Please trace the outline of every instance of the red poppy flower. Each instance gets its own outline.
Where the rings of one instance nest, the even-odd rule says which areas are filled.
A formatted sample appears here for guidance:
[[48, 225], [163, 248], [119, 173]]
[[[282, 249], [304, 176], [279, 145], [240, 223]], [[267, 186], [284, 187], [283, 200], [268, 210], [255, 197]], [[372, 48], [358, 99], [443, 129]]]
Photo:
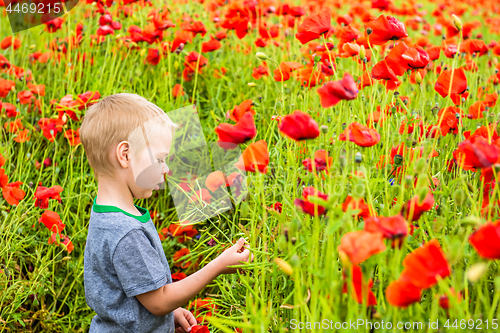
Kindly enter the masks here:
[[269, 156], [267, 144], [265, 140], [260, 140], [250, 144], [244, 151], [240, 156], [239, 161], [234, 165], [239, 169], [243, 171], [258, 172], [256, 171], [266, 174], [269, 162]]
[[445, 136], [449, 133], [458, 134], [458, 127], [459, 121], [463, 113], [462, 110], [455, 106], [451, 106], [446, 108], [442, 108], [438, 113], [438, 118], [440, 122], [440, 127], [442, 135]]
[[345, 200], [342, 205], [342, 210], [347, 213], [348, 209], [350, 209], [358, 212], [353, 215], [356, 216], [361, 217], [365, 219], [371, 216], [372, 216], [369, 207], [365, 202], [363, 198], [356, 200], [350, 196], [347, 196]]
[[[452, 97], [451, 95], [460, 95], [466, 92], [467, 86], [467, 80], [464, 68], [460, 66], [460, 68], [453, 70], [453, 79], [451, 78], [452, 74], [452, 70], [445, 70], [441, 72], [436, 83], [434, 87], [437, 92], [444, 98], [450, 93], [450, 98]], [[451, 90], [449, 89], [451, 85]]]
[[37, 186], [34, 197], [35, 202], [35, 206], [40, 208], [43, 209], [47, 209], [49, 204], [49, 199], [51, 199], [58, 200], [60, 204], [61, 203], [61, 199], [60, 194], [63, 190], [62, 186], [56, 185], [54, 186], [49, 188], [41, 186]]
[[[376, 305], [377, 303], [375, 296], [371, 289], [373, 285], [373, 280], [364, 281], [364, 278], [360, 267], [354, 264], [351, 269], [350, 278], [351, 290], [354, 290], [355, 294], [354, 299], [360, 304], [364, 303], [368, 306]], [[348, 288], [347, 281], [345, 281], [342, 287], [342, 293], [348, 293]], [[343, 280], [347, 279], [345, 272], [343, 272]], [[363, 301], [363, 296], [365, 298]]]
[[33, 94], [35, 94], [39, 96], [45, 96], [45, 85], [41, 84], [40, 85], [36, 85], [28, 81], [27, 86]]
[[8, 80], [7, 80], [0, 78], [0, 98], [3, 98], [7, 97], [7, 96], [12, 89], [14, 86], [15, 88], [15, 82]]
[[466, 170], [475, 170], [478, 168], [486, 168], [499, 161], [500, 155], [500, 148], [495, 144], [489, 144], [487, 139], [481, 136], [474, 138], [474, 141], [467, 139], [462, 142], [458, 145], [458, 149], [453, 152], [453, 156], [459, 166]]
[[486, 108], [483, 102], [481, 101], [477, 101], [471, 105], [468, 110], [468, 112], [471, 117], [471, 119], [477, 119], [484, 118], [483, 113], [486, 109]]
[[327, 108], [335, 105], [342, 100], [351, 100], [356, 98], [358, 93], [357, 87], [352, 75], [346, 72], [344, 75], [342, 80], [338, 81], [333, 81], [329, 82], [325, 85], [317, 90], [321, 100], [321, 104], [323, 108]]
[[432, 46], [428, 48], [426, 48], [426, 51], [429, 56], [429, 59], [432, 61], [436, 60], [440, 57], [440, 53], [442, 49], [442, 46]]
[[500, 259], [500, 221], [493, 222], [495, 223], [488, 222], [475, 231], [469, 238], [469, 242], [474, 248], [482, 258], [489, 259], [493, 260]]
[[225, 185], [226, 183], [223, 172], [219, 170], [218, 170], [211, 173], [206, 177], [205, 181], [205, 185], [211, 192], [215, 192], [216, 190], [220, 188], [221, 185]]
[[2, 168], [0, 168], [0, 188], [4, 188], [8, 183], [8, 175], [5, 174], [5, 170]]
[[184, 89], [183, 88], [180, 84], [176, 84], [173, 88], [172, 94], [174, 98], [185, 95]]
[[193, 238], [199, 232], [195, 229], [194, 229], [193, 225], [187, 225], [183, 226], [179, 224], [173, 224], [173, 223], [168, 227], [168, 231], [172, 234], [173, 237], [178, 237], [178, 243], [183, 243]]
[[387, 300], [391, 305], [404, 308], [414, 303], [419, 301], [421, 297], [421, 289], [412, 284], [411, 282], [406, 279], [400, 279], [391, 282], [386, 290], [386, 296]]
[[389, 63], [385, 60], [380, 60], [372, 69], [371, 74], [374, 79], [383, 80], [397, 81], [399, 79], [398, 78], [393, 70], [389, 65]]
[[21, 47], [21, 40], [16, 38], [12, 36], [6, 36], [0, 43], [0, 48], [2, 48], [4, 50], [12, 46], [13, 46], [14, 51], [15, 50]]
[[463, 52], [471, 54], [476, 54], [480, 56], [485, 54], [488, 52], [488, 48], [483, 40], [473, 39], [468, 39], [464, 41], [463, 41], [461, 45], [460, 46], [460, 52]]
[[191, 327], [190, 333], [210, 333], [208, 327], [204, 325], [195, 325]]
[[26, 104], [30, 103], [33, 98], [33, 93], [30, 91], [22, 91], [18, 93], [17, 98], [19, 99], [19, 103], [23, 105]]
[[322, 215], [326, 213], [326, 208], [322, 206], [314, 204], [307, 200], [309, 196], [314, 197], [318, 197], [324, 200], [328, 200], [328, 195], [321, 192], [321, 191], [317, 190], [312, 186], [308, 186], [303, 189], [302, 195], [304, 199], [300, 199], [298, 198], [294, 200], [294, 205], [299, 208], [302, 212], [306, 213], [312, 216]]
[[100, 26], [97, 30], [97, 35], [99, 36], [103, 36], [111, 34], [114, 34], [114, 29], [109, 25], [103, 25], [105, 26]]
[[444, 278], [451, 274], [451, 268], [444, 255], [439, 243], [436, 239], [432, 239], [421, 247], [408, 254], [403, 261], [403, 265], [405, 268], [401, 274], [400, 279], [407, 279], [415, 286], [423, 289], [433, 287], [437, 282], [437, 276]]
[[39, 222], [45, 225], [51, 232], [56, 233], [60, 233], [64, 230], [65, 226], [62, 222], [60, 217], [58, 213], [49, 210], [45, 210], [44, 212], [39, 219]]
[[179, 281], [187, 277], [187, 275], [185, 273], [178, 271], [176, 273], [172, 273], [171, 276], [173, 282]]
[[62, 244], [69, 254], [74, 250], [74, 246], [68, 236], [60, 234], [60, 237], [61, 243], [58, 243], [57, 242], [57, 233], [53, 232], [51, 236], [48, 241], [48, 244], [56, 243], [56, 244], [60, 245]]
[[253, 100], [249, 99], [244, 101], [239, 105], [235, 105], [233, 109], [226, 112], [226, 119], [230, 119], [234, 121], [234, 122], [238, 122], [243, 115], [247, 112], [251, 112], [254, 116], [256, 111], [252, 109], [253, 105]]
[[303, 22], [298, 26], [298, 31], [295, 36], [302, 44], [306, 44], [308, 42], [312, 40], [318, 39], [322, 35], [329, 32], [331, 28], [331, 13], [327, 10], [322, 10], [317, 14], [313, 14], [305, 18]]
[[181, 260], [184, 256], [186, 256], [190, 254], [190, 250], [187, 248], [182, 248], [174, 253], [173, 256], [174, 266], [184, 268], [182, 269], [189, 267], [191, 264], [191, 262], [186, 260], [187, 259]]
[[201, 21], [197, 21], [191, 24], [189, 23], [185, 23], [180, 27], [184, 30], [192, 32], [194, 38], [197, 34], [201, 34], [204, 37], [207, 31], [205, 26]]
[[346, 255], [352, 264], [356, 265], [366, 260], [373, 255], [385, 251], [386, 247], [383, 241], [383, 234], [378, 232], [370, 232], [363, 230], [357, 230], [359, 231], [349, 232], [343, 235], [341, 239], [341, 243], [338, 247], [338, 251]]
[[391, 217], [370, 217], [365, 220], [365, 230], [371, 232], [381, 232], [385, 238], [391, 239], [402, 238], [408, 235], [408, 224], [404, 218], [400, 215], [396, 215]]
[[365, 26], [372, 29], [371, 35], [368, 35], [368, 39], [371, 45], [381, 45], [385, 44], [388, 40], [397, 40], [408, 36], [408, 34], [404, 25], [404, 24], [397, 19], [391, 16], [381, 15], [378, 18], [370, 22]]
[[148, 54], [146, 58], [146, 62], [152, 65], [156, 66], [159, 62], [161, 58], [160, 55], [160, 53], [158, 49], [149, 48], [148, 50]]
[[75, 146], [81, 143], [80, 140], [79, 129], [76, 130], [76, 131], [72, 129], [69, 129], [65, 131], [64, 136], [67, 140], [68, 138], [69, 143], [71, 146]]
[[286, 136], [293, 139], [297, 141], [315, 138], [319, 136], [319, 129], [318, 125], [311, 116], [297, 109], [294, 113], [284, 116], [281, 120], [278, 126], [280, 132]]
[[339, 38], [340, 42], [339, 46], [344, 44], [347, 43], [355, 41], [353, 40], [358, 40], [361, 36], [360, 32], [356, 28], [351, 25], [347, 25], [347, 26], [341, 28], [337, 30], [336, 35]]
[[269, 71], [264, 61], [263, 64], [259, 66], [254, 68], [253, 71], [252, 76], [255, 80], [259, 80], [262, 76], [269, 76]]
[[289, 66], [286, 63], [282, 62], [279, 66], [278, 68], [273, 71], [273, 76], [276, 82], [283, 82], [289, 80], [291, 76], [291, 70]]
[[[450, 307], [448, 296], [449, 295], [445, 294], [439, 297], [439, 305], [444, 309], [449, 309]], [[458, 300], [456, 301], [459, 302], [461, 301], [461, 293], [456, 293], [453, 287], [452, 286], [449, 290], [451, 295]]]
[[200, 202], [210, 203], [210, 201], [212, 197], [207, 189], [203, 188], [202, 189], [195, 192], [194, 193], [190, 198], [193, 202], [202, 201]]
[[233, 125], [226, 123], [219, 124], [215, 129], [215, 131], [218, 136], [218, 145], [225, 149], [235, 149], [237, 144], [241, 144], [246, 142], [254, 138], [256, 134], [256, 127], [254, 121], [253, 116], [251, 112], [246, 112], [235, 125]]
[[208, 52], [212, 52], [216, 50], [221, 48], [221, 43], [216, 39], [210, 39], [212, 40], [202, 43], [202, 52], [204, 53]]
[[486, 94], [484, 99], [483, 102], [484, 105], [490, 108], [495, 106], [499, 96], [497, 92], [495, 92], [491, 94]]
[[304, 166], [309, 172], [313, 172], [313, 169], [318, 172], [329, 169], [329, 167], [333, 165], [333, 157], [329, 156], [328, 157], [328, 152], [323, 149], [320, 149], [315, 151], [314, 156], [314, 160], [311, 160], [311, 158], [306, 159], [302, 162]]
[[349, 125], [344, 131], [344, 132], [339, 135], [339, 140], [344, 141], [349, 141], [353, 142], [359, 146], [364, 147], [369, 147], [373, 146], [379, 142], [381, 137], [380, 136], [376, 129], [370, 128], [356, 122]]
[[19, 188], [23, 183], [24, 182], [18, 181], [4, 185], [2, 189], [2, 194], [5, 200], [11, 205], [18, 205], [20, 201], [24, 199], [25, 195], [25, 191]]
[[415, 196], [402, 207], [401, 213], [404, 218], [410, 222], [418, 220], [424, 212], [429, 211], [433, 206], [435, 202], [434, 198], [432, 193], [428, 193], [422, 202], [419, 197], [420, 196]]

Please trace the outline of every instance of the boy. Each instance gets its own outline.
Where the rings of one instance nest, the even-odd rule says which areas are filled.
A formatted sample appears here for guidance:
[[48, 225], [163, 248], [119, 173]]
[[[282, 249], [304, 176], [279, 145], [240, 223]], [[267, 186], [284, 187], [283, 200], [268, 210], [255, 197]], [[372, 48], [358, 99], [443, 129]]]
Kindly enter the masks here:
[[93, 203], [84, 258], [84, 284], [87, 303], [96, 313], [91, 322], [90, 332], [175, 332], [189, 332], [191, 327], [196, 325], [196, 319], [189, 311], [180, 307], [188, 302], [218, 275], [233, 273], [238, 269], [226, 267], [249, 261], [249, 250], [243, 238], [202, 269], [180, 281], [172, 283], [171, 272], [156, 229], [147, 209], [134, 205], [133, 199], [150, 198], [153, 190], [158, 189], [168, 170], [165, 160], [170, 148], [176, 126], [160, 108], [138, 95], [123, 93], [109, 96], [91, 107], [85, 115], [80, 131], [81, 141], [98, 183], [98, 191]]

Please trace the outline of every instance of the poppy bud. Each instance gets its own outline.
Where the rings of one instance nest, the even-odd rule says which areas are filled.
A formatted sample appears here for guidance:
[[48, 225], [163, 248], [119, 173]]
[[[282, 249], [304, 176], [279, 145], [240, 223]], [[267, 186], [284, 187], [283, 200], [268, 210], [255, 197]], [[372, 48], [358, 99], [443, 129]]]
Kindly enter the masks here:
[[421, 174], [425, 172], [427, 168], [427, 164], [425, 159], [423, 158], [422, 158], [418, 160], [416, 165], [415, 167], [415, 171], [417, 174]]
[[31, 189], [33, 186], [33, 182], [30, 181], [28, 184], [28, 185]]
[[327, 133], [328, 131], [328, 126], [324, 125], [323, 124], [320, 128], [322, 132], [323, 133]]
[[[428, 186], [422, 186], [418, 193], [419, 201], [419, 202], [423, 202], [425, 199], [427, 195], [429, 190]], [[417, 181], [417, 189], [419, 185]]]
[[488, 264], [484, 262], [480, 262], [473, 265], [468, 269], [467, 274], [467, 279], [471, 282], [476, 282], [487, 272], [488, 268]]
[[321, 56], [317, 55], [315, 55], [314, 58], [314, 62], [317, 63], [321, 60]]
[[339, 159], [340, 161], [340, 165], [342, 168], [346, 166], [346, 159], [344, 155], [342, 155], [342, 157], [341, 155]]
[[361, 163], [362, 159], [362, 155], [361, 152], [357, 152], [355, 155], [355, 163]]
[[405, 175], [405, 185], [407, 186], [411, 186], [413, 183], [413, 177], [411, 175], [407, 175], [406, 177]]
[[184, 47], [184, 43], [180, 43], [178, 47], [175, 49], [174, 53], [179, 54], [181, 53]]
[[394, 166], [399, 166], [401, 163], [402, 165], [403, 159], [402, 155], [398, 154], [397, 153], [394, 157]]
[[269, 59], [267, 55], [265, 53], [261, 52], [257, 52], [256, 55], [256, 57], [263, 61], [267, 60], [268, 59]]
[[460, 31], [462, 30], [463, 26], [462, 22], [459, 17], [454, 14], [452, 14], [452, 21], [456, 28]]
[[363, 44], [360, 48], [359, 54], [359, 58], [360, 60], [364, 60], [366, 56], [366, 51], [364, 46]]
[[366, 29], [367, 35], [369, 35], [373, 32], [372, 28], [369, 27]]
[[279, 266], [284, 273], [288, 275], [292, 275], [293, 273], [293, 269], [291, 265], [287, 262], [282, 259], [278, 258], [274, 258], [275, 263]]
[[415, 80], [417, 84], [421, 84], [422, 82], [422, 77], [420, 73], [420, 72], [417, 71], [415, 75]]
[[466, 198], [464, 193], [462, 189], [458, 189], [458, 190], [454, 192], [454, 199], [457, 206], [460, 206], [464, 204]]

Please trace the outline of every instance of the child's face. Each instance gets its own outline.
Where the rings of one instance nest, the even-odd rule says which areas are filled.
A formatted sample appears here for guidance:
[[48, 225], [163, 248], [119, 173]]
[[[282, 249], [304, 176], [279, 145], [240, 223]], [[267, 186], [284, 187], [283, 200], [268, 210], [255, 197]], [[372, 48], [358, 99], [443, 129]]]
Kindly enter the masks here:
[[157, 190], [161, 187], [157, 185], [165, 182], [164, 176], [169, 170], [166, 164], [166, 158], [170, 150], [172, 139], [172, 132], [167, 130], [162, 132], [165, 132], [155, 136], [148, 135], [149, 146], [147, 146], [140, 152], [131, 154], [131, 165], [133, 176], [133, 180], [130, 187], [136, 199], [147, 198], [151, 196], [153, 190]]

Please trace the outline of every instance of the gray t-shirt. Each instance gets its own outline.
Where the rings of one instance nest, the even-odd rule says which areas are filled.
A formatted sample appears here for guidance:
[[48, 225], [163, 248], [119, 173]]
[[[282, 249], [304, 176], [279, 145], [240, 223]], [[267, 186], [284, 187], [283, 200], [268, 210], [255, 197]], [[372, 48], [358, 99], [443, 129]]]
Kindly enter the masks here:
[[168, 283], [172, 283], [171, 272], [156, 229], [147, 209], [136, 206], [143, 216], [133, 215], [114, 206], [98, 205], [95, 198], [90, 219], [84, 257], [84, 283], [86, 302], [96, 313], [92, 320], [89, 333], [114, 332], [136, 332], [173, 333], [175, 329], [173, 312], [163, 316], [155, 316], [144, 307], [135, 296], [157, 289]]

